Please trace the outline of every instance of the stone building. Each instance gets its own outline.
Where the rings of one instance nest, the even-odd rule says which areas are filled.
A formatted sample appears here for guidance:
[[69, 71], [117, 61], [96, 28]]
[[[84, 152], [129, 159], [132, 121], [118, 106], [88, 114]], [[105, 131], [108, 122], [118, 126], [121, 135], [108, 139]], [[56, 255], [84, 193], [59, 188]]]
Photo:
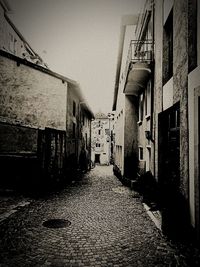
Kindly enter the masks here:
[[[116, 147], [120, 139], [122, 144], [121, 157], [122, 167], [118, 162], [117, 154], [115, 160], [116, 170], [125, 178], [133, 179], [148, 172], [153, 176], [159, 185], [160, 203], [166, 212], [163, 212], [163, 230], [175, 232], [180, 230], [184, 231], [190, 224], [199, 238], [199, 120], [199, 74], [200, 24], [200, 8], [199, 1], [193, 0], [170, 0], [155, 1], [147, 0], [136, 22], [126, 23], [121, 30], [125, 32], [121, 36], [113, 105], [113, 110], [116, 110], [115, 126], [116, 140]], [[126, 176], [126, 158], [129, 149], [135, 156], [131, 160], [137, 168], [137, 176], [134, 169]], [[134, 25], [129, 49], [126, 43], [128, 24]], [[123, 98], [125, 104], [123, 109], [118, 108]], [[126, 140], [130, 139], [134, 140], [126, 148]], [[119, 124], [121, 115], [121, 131]], [[126, 123], [131, 126], [127, 128]]]
[[92, 147], [91, 145], [92, 151], [92, 161], [97, 164], [105, 165], [109, 165], [110, 164], [111, 154], [111, 118], [103, 113], [99, 112], [100, 113], [95, 114], [95, 120], [92, 121]]
[[88, 150], [88, 161], [90, 161], [91, 153], [91, 120], [94, 116], [85, 99], [78, 83], [54, 72], [47, 68], [7, 51], [1, 48], [0, 51], [0, 150], [0, 159], [2, 170], [0, 184], [15, 186], [24, 184], [30, 186], [40, 184], [43, 180], [47, 185], [56, 180], [70, 180], [75, 171], [78, 169], [80, 152], [82, 147]]

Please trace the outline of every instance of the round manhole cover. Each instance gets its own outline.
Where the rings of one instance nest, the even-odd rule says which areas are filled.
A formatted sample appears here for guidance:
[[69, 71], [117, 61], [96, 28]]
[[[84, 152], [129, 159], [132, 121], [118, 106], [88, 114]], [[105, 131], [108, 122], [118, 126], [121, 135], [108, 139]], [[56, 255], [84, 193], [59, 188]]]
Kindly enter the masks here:
[[67, 220], [63, 219], [50, 219], [48, 220], [44, 222], [43, 221], [43, 226], [49, 228], [64, 228], [69, 226], [70, 224], [71, 226], [71, 222]]

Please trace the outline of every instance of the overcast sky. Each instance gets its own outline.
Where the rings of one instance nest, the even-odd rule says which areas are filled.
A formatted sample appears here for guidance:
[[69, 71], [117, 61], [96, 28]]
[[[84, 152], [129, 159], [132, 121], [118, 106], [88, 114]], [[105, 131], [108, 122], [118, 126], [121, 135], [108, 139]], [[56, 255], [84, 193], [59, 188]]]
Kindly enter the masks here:
[[87, 100], [94, 113], [100, 111], [107, 113], [112, 110], [112, 105], [116, 68], [119, 40], [121, 16], [127, 14], [136, 14], [141, 8], [142, 0], [33, 0], [8, 0], [13, 11], [10, 17], [22, 34], [32, 47], [43, 59], [48, 65], [51, 70], [77, 81], [80, 85]]

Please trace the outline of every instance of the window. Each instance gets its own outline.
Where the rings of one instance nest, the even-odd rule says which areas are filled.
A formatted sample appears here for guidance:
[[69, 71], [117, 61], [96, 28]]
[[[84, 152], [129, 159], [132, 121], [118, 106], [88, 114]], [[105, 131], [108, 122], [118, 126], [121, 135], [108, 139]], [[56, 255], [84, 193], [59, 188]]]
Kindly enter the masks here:
[[73, 103], [73, 116], [76, 116], [76, 104], [74, 100]]
[[76, 125], [77, 124], [73, 123], [73, 132], [72, 133], [74, 139], [76, 136]]
[[163, 84], [165, 84], [173, 75], [173, 9], [172, 9], [166, 22], [164, 26], [164, 28], [163, 35], [164, 33], [163, 40]]
[[145, 100], [145, 115], [148, 116], [150, 115], [151, 111], [151, 81], [149, 81], [147, 85]]
[[96, 147], [101, 147], [100, 143], [96, 143]]
[[139, 122], [142, 122], [143, 118], [144, 103], [144, 94], [142, 93], [139, 97]]
[[143, 147], [140, 146], [139, 149], [139, 160], [144, 160], [144, 158]]
[[88, 142], [87, 138], [88, 140], [87, 133], [85, 133], [85, 144], [87, 149], [87, 145], [89, 144], [87, 144]]
[[101, 135], [101, 130], [98, 130], [98, 134]]

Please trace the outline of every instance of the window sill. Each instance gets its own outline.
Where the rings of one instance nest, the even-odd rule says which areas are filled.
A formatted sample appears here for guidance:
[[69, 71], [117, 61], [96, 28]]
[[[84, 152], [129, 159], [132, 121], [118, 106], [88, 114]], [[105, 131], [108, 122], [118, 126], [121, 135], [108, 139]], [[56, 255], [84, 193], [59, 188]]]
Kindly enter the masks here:
[[148, 149], [151, 149], [151, 145], [146, 145], [147, 150]]

